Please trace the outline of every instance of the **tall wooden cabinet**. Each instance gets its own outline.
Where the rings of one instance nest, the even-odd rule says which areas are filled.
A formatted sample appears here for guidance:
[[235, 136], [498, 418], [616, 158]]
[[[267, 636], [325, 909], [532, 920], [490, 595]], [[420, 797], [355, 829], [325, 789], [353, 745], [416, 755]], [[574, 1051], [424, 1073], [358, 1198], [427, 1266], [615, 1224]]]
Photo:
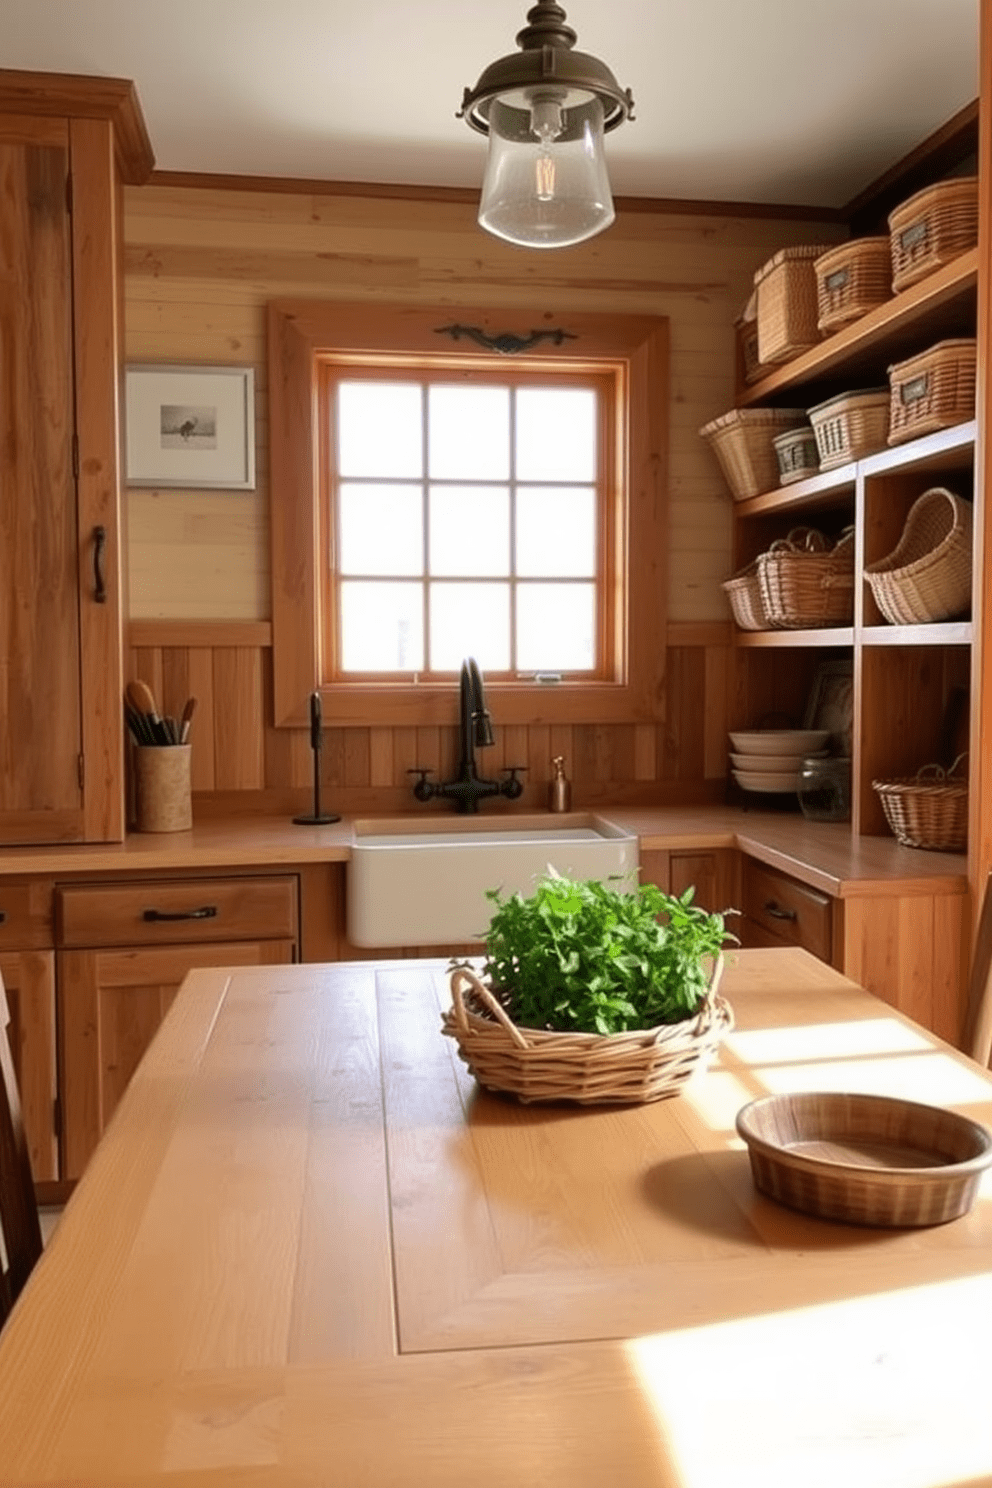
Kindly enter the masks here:
[[117, 840], [123, 838], [122, 599], [120, 520], [120, 370], [123, 352], [121, 182], [146, 178], [152, 159], [130, 83], [0, 71], [0, 666], [0, 844]]

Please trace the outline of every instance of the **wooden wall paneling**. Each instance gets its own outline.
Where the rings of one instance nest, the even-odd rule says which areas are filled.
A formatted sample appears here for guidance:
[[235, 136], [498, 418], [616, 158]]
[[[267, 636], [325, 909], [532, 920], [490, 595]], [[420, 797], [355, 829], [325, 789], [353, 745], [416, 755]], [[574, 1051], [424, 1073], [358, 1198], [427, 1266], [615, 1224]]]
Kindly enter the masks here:
[[215, 650], [213, 667], [214, 693], [215, 782], [217, 789], [257, 790], [264, 788], [263, 703], [262, 663], [260, 654], [255, 648], [223, 647]]
[[395, 768], [394, 743], [394, 731], [386, 727], [374, 727], [369, 730], [369, 784], [373, 787], [385, 788], [393, 785]]
[[706, 646], [704, 654], [704, 717], [703, 772], [707, 780], [723, 780], [727, 770], [728, 730], [728, 703], [730, 672], [730, 659], [728, 646]]
[[654, 781], [657, 773], [657, 730], [655, 726], [639, 724], [634, 726], [634, 779], [638, 781]]
[[[86, 840], [120, 840], [124, 834], [122, 675], [123, 606], [121, 505], [119, 460], [121, 450], [119, 373], [124, 346], [119, 277], [122, 271], [123, 231], [115, 162], [115, 128], [107, 118], [75, 118], [69, 126], [73, 189], [72, 226], [76, 437], [78, 441], [77, 512], [79, 548], [78, 577], [82, 690], [84, 697], [82, 743], [88, 771], [83, 805]], [[98, 604], [94, 597], [94, 546], [97, 527], [105, 529], [105, 601]], [[129, 107], [128, 118], [141, 118]]]
[[211, 791], [216, 783], [214, 719], [215, 715], [213, 667], [213, 650], [207, 646], [194, 646], [187, 649], [187, 679], [190, 695], [197, 699], [197, 709], [190, 726], [191, 760], [191, 783], [193, 792]]
[[343, 737], [344, 766], [342, 783], [345, 788], [358, 787], [368, 787], [371, 783], [370, 750], [370, 729], [348, 727], [340, 731]]

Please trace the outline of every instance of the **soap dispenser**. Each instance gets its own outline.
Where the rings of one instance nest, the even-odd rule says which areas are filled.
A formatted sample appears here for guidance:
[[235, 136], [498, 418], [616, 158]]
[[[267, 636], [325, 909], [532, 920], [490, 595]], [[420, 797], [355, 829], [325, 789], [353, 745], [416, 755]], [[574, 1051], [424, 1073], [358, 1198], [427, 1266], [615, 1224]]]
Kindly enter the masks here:
[[569, 811], [571, 804], [571, 785], [564, 773], [564, 756], [558, 756], [553, 758], [552, 762], [554, 773], [549, 785], [549, 809], [555, 813], [563, 813]]

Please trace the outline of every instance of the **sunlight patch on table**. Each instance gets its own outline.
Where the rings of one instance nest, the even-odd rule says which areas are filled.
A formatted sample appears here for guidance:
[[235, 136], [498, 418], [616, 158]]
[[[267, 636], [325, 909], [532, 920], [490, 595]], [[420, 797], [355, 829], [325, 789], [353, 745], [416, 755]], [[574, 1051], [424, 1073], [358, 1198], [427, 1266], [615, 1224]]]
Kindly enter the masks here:
[[987, 1479], [992, 1470], [992, 1421], [988, 1382], [992, 1372], [992, 1337], [982, 1321], [992, 1315], [992, 1275], [980, 1276], [631, 1340], [625, 1349], [674, 1459], [684, 1488], [838, 1488], [934, 1488]]

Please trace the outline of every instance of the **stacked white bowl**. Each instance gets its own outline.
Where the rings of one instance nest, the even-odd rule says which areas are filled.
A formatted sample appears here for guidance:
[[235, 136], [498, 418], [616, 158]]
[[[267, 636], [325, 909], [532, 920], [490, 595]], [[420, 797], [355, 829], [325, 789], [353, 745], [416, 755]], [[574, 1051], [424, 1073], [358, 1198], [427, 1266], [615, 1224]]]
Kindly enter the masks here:
[[730, 733], [732, 772], [737, 783], [747, 791], [775, 793], [795, 792], [798, 787], [798, 777], [803, 758], [826, 755], [829, 730], [756, 730], [758, 731]]

